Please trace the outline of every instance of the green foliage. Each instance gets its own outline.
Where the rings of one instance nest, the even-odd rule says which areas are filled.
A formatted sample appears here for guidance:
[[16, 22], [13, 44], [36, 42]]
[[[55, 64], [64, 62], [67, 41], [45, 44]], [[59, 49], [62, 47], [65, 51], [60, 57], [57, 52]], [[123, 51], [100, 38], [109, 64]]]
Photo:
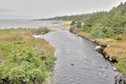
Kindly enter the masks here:
[[78, 21], [77, 24], [77, 28], [81, 28], [81, 22]]
[[118, 63], [116, 63], [116, 67], [119, 72], [124, 72], [122, 73], [126, 74], [126, 57], [124, 57], [120, 59]]
[[72, 25], [76, 24], [75, 21], [72, 21], [70, 25]]
[[79, 21], [83, 21], [88, 17], [89, 17], [90, 14], [80, 14], [82, 15], [77, 15], [65, 16], [58, 16], [53, 18], [43, 19], [41, 20], [72, 20]]
[[122, 40], [123, 38], [123, 37], [119, 35], [114, 39], [118, 40]]
[[49, 58], [43, 53], [41, 53], [35, 52], [35, 50], [31, 48], [28, 48], [24, 49], [20, 51], [16, 51], [14, 52], [9, 56], [4, 64], [0, 65], [0, 78], [5, 80], [6, 82], [14, 84], [20, 84], [24, 83], [28, 84], [41, 83], [44, 81], [47, 76], [47, 67], [51, 67], [55, 65], [54, 60], [57, 58], [53, 57]]
[[44, 27], [40, 27], [40, 28], [28, 29], [27, 30], [31, 32], [33, 34], [38, 34], [38, 35], [42, 33], [45, 34], [43, 33], [48, 33], [50, 30], [48, 28]]
[[34, 42], [30, 42], [21, 41], [17, 42], [11, 42], [7, 43], [9, 42], [5, 43], [0, 43], [0, 53], [1, 51], [0, 56], [5, 56], [6, 57], [11, 55], [13, 51], [17, 50], [20, 51], [24, 48], [29, 47], [34, 47], [36, 44]]
[[105, 37], [105, 33], [103, 32], [103, 28], [101, 27], [95, 26], [97, 27], [95, 27], [89, 31], [88, 29], [89, 33], [90, 31], [90, 36], [94, 38], [104, 38]]
[[110, 37], [114, 35], [114, 32], [112, 28], [110, 27], [106, 27], [106, 37]]
[[118, 7], [114, 7], [113, 9], [108, 12], [103, 12], [105, 11], [101, 12], [98, 12], [90, 14], [90, 16], [83, 22], [85, 23], [83, 27], [82, 26], [82, 30], [89, 32], [92, 37], [97, 37], [95, 38], [99, 37], [103, 38], [101, 37], [111, 37], [115, 35], [119, 35], [119, 34], [123, 33], [126, 26], [126, 12], [125, 7], [126, 9], [126, 3], [124, 4], [121, 3]]

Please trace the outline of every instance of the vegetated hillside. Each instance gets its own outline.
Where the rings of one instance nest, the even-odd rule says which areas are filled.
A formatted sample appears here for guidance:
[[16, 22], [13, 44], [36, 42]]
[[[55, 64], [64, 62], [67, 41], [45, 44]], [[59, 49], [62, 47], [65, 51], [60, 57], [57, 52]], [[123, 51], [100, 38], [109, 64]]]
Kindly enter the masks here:
[[[45, 19], [48, 20], [68, 20], [77, 21], [77, 22], [77, 26], [79, 23], [80, 27], [79, 25], [80, 28], [81, 26], [83, 30], [88, 32], [89, 33], [91, 34], [89, 35], [95, 38], [113, 37], [111, 36], [116, 35], [123, 33], [125, 29], [125, 33], [126, 31], [126, 3], [122, 4], [124, 3], [120, 3], [117, 7], [113, 7], [109, 12], [104, 11], [86, 14], [76, 15], [66, 16], [62, 16], [51, 18]], [[82, 21], [84, 24], [82, 27], [81, 25]], [[76, 22], [72, 22], [75, 23], [73, 24], [72, 25], [76, 24]]]
[[65, 16], [58, 16], [53, 18], [43, 19], [44, 20], [72, 20], [79, 21], [84, 20], [88, 17], [89, 17], [90, 14], [80, 14], [82, 15], [77, 15]]
[[[108, 12], [98, 12], [92, 13], [85, 21], [81, 21], [85, 24], [81, 25], [82, 30], [80, 29], [74, 30], [75, 32], [73, 33], [76, 33], [82, 36], [95, 39], [95, 41], [96, 41], [102, 44], [109, 45], [111, 46], [105, 48], [104, 51], [108, 54], [110, 58], [115, 59], [119, 62], [117, 64], [116, 62], [116, 67], [117, 71], [121, 72], [125, 74], [126, 74], [126, 1], [124, 4], [122, 3], [116, 7], [114, 7]], [[76, 24], [75, 22], [74, 24]]]
[[83, 30], [89, 32], [92, 37], [97, 38], [110, 37], [116, 34], [117, 35], [123, 33], [126, 28], [126, 3], [123, 4], [122, 2], [119, 6], [115, 7], [113, 7], [113, 9], [108, 12], [99, 12], [93, 13], [83, 22], [85, 23], [82, 28]]

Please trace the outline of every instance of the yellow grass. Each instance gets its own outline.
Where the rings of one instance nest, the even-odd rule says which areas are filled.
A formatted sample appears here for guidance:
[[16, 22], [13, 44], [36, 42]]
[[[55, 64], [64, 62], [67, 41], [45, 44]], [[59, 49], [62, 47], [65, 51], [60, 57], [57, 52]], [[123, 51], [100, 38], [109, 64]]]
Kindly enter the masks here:
[[89, 34], [88, 33], [81, 30], [81, 29], [77, 29], [72, 32], [79, 34], [78, 35], [85, 37], [86, 38], [90, 37], [89, 36]]
[[[106, 47], [104, 51], [107, 52], [107, 53], [109, 56], [110, 57], [117, 60], [117, 62], [120, 58], [125, 57], [126, 57], [126, 40], [124, 39], [122, 40], [117, 40], [109, 38], [106, 38], [102, 39], [104, 38], [98, 39], [99, 38], [95, 39], [94, 40], [103, 45], [110, 45], [110, 47]], [[88, 33], [81, 30], [82, 29], [78, 29], [73, 31], [75, 32], [73, 33], [76, 33], [81, 36], [83, 37], [90, 38], [90, 37]], [[126, 34], [124, 34], [123, 36], [125, 39], [126, 36]]]
[[69, 22], [68, 24], [64, 24], [63, 26], [70, 26]]
[[[49, 57], [54, 55], [54, 48], [47, 42], [43, 39], [37, 38], [32, 37], [32, 35], [30, 31], [26, 31], [26, 29], [6, 29], [8, 30], [4, 29], [6, 30], [0, 30], [0, 43], [11, 42], [19, 42], [20, 41], [27, 42], [31, 43], [30, 42], [32, 43], [33, 42], [37, 44], [38, 45], [34, 48], [37, 48], [37, 51], [42, 52], [43, 51], [48, 55], [46, 56], [50, 56]], [[38, 30], [36, 29], [35, 29], [36, 32]], [[33, 28], [32, 31], [34, 31], [34, 30]]]

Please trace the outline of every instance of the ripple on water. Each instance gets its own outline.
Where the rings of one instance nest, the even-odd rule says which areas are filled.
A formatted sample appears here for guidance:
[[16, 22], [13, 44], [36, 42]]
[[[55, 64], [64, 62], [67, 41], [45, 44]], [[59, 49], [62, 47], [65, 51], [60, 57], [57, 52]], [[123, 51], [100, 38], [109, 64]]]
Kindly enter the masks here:
[[[102, 56], [102, 55], [92, 49], [96, 46], [93, 43], [80, 37], [76, 36], [73, 34], [69, 32], [63, 31], [55, 31], [57, 32], [52, 32], [45, 35], [42, 37], [45, 38], [51, 44], [52, 44], [55, 49], [55, 56], [58, 58], [56, 62], [55, 61], [56, 65], [54, 67], [54, 75], [53, 77], [55, 84], [114, 84], [115, 82], [114, 78], [118, 73], [113, 71], [111, 68], [112, 67], [111, 63], [105, 60]], [[72, 63], [76, 64], [73, 66], [70, 64]]]

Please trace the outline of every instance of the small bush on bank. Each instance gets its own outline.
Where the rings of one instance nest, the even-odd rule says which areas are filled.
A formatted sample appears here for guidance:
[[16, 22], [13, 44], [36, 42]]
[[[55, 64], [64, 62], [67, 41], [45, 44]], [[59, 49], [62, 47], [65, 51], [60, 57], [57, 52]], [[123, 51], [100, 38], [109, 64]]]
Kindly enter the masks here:
[[70, 25], [72, 25], [76, 24], [74, 20], [73, 20]]
[[119, 35], [114, 39], [118, 40], [122, 40], [123, 38], [123, 37]]

